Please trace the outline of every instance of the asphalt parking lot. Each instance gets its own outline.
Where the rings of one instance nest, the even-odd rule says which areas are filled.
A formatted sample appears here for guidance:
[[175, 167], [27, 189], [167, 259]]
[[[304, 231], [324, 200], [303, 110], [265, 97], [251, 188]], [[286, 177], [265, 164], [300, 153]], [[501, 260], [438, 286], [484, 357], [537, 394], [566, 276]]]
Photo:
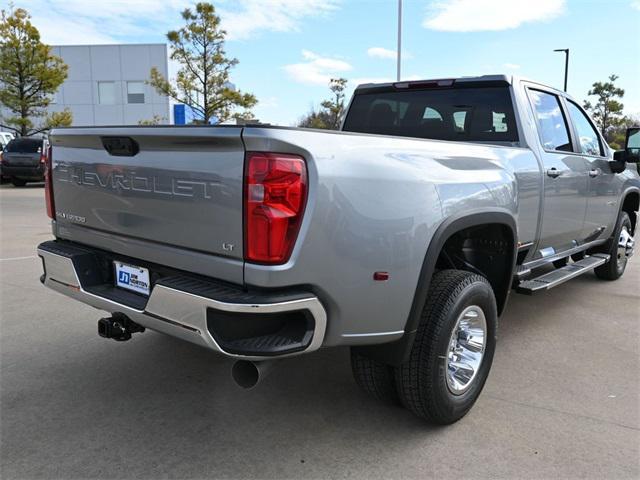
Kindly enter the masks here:
[[95, 324], [101, 313], [40, 286], [41, 263], [34, 253], [37, 244], [51, 237], [41, 185], [19, 189], [5, 185], [0, 188], [0, 418], [2, 478], [402, 478], [639, 478], [640, 468], [640, 258], [633, 259], [622, 281], [602, 282], [591, 273], [537, 297], [513, 296], [501, 321], [495, 362], [485, 389], [470, 415], [451, 427], [435, 428], [425, 425], [403, 409], [383, 406], [363, 395], [352, 380], [347, 349], [330, 349], [283, 362], [258, 388], [246, 392], [233, 385], [229, 372], [232, 362], [192, 345], [152, 332], [136, 335], [131, 342], [118, 343], [99, 338]]

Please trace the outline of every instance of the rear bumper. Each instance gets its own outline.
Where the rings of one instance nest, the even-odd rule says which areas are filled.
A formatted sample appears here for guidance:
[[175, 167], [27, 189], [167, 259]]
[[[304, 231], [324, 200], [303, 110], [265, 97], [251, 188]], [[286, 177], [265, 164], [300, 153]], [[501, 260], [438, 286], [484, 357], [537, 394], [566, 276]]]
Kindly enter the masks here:
[[314, 351], [321, 346], [325, 335], [327, 319], [325, 310], [316, 295], [304, 291], [252, 292], [208, 279], [177, 274], [157, 274], [152, 269], [152, 290], [148, 298], [113, 286], [113, 279], [109, 277], [111, 261], [115, 258], [109, 254], [71, 243], [50, 241], [38, 246], [38, 255], [42, 258], [44, 270], [41, 280], [47, 287], [98, 309], [113, 313], [122, 313], [140, 325], [202, 346], [227, 356], [251, 360], [285, 357]]
[[36, 166], [10, 165], [3, 162], [1, 172], [2, 176], [35, 181], [44, 181], [44, 167], [40, 164]]

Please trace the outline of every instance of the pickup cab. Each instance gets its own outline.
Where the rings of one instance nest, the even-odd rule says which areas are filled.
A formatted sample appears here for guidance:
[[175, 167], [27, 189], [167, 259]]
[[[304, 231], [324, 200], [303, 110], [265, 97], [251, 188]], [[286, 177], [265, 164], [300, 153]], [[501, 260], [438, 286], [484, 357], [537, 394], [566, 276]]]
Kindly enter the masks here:
[[[640, 195], [640, 178], [634, 164], [637, 148], [614, 153], [579, 104], [564, 92], [527, 80], [498, 75], [453, 79], [359, 85], [354, 94], [340, 132], [258, 125], [61, 128], [51, 131], [46, 173], [46, 203], [55, 238], [37, 247], [45, 270], [40, 280], [51, 289], [110, 314], [98, 322], [99, 335], [121, 341], [146, 328], [177, 337], [235, 359], [231, 374], [242, 387], [254, 387], [277, 359], [310, 353], [322, 347], [350, 346], [354, 379], [364, 390], [382, 401], [400, 404], [431, 423], [449, 424], [463, 417], [476, 401], [488, 376], [496, 345], [497, 323], [511, 292], [534, 295], [592, 270], [603, 280], [620, 278], [633, 251]], [[638, 129], [629, 130], [629, 145], [638, 141]]]

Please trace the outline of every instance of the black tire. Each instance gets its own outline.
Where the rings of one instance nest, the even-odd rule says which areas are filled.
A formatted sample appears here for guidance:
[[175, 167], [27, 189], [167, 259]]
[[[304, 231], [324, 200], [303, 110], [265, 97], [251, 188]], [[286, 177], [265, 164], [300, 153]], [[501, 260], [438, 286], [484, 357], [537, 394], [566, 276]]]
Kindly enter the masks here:
[[17, 179], [13, 178], [12, 177], [11, 182], [15, 187], [24, 187], [27, 183], [27, 181], [22, 179]]
[[[479, 275], [464, 271], [454, 270], [444, 270], [434, 274], [409, 359], [405, 364], [396, 368], [396, 382], [400, 398], [404, 406], [415, 414], [431, 423], [440, 424], [450, 424], [462, 418], [472, 407], [482, 390], [490, 370], [495, 349], [497, 326], [497, 310], [495, 296], [487, 279]], [[486, 319], [485, 350], [477, 372], [466, 390], [459, 394], [453, 394], [447, 383], [447, 357], [453, 332], [459, 316], [470, 306], [480, 307]]]
[[629, 215], [623, 211], [621, 213], [608, 250], [609, 251], [604, 252], [610, 255], [610, 260], [606, 263], [596, 268], [595, 269], [595, 274], [601, 279], [612, 281], [618, 279], [624, 274], [626, 267], [628, 258], [624, 255], [619, 255], [618, 250], [618, 243], [623, 229], [626, 228], [628, 232], [632, 232], [632, 225]]
[[390, 366], [364, 356], [360, 355], [352, 348], [351, 351], [351, 361], [352, 371], [355, 381], [365, 392], [381, 402], [388, 404], [400, 404], [395, 382], [394, 368]]
[[569, 258], [567, 257], [563, 258], [562, 258], [553, 262], [554, 267], [557, 269], [561, 268], [567, 265], [568, 263]]

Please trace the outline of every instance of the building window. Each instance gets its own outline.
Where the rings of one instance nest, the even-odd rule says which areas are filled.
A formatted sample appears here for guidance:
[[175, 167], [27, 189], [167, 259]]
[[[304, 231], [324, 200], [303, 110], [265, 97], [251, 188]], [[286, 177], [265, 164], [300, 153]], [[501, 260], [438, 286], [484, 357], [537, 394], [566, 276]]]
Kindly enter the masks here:
[[99, 104], [107, 104], [111, 105], [116, 103], [115, 100], [115, 82], [98, 82], [98, 100]]
[[145, 103], [144, 86], [144, 82], [127, 82], [127, 102], [130, 104], [138, 104]]

